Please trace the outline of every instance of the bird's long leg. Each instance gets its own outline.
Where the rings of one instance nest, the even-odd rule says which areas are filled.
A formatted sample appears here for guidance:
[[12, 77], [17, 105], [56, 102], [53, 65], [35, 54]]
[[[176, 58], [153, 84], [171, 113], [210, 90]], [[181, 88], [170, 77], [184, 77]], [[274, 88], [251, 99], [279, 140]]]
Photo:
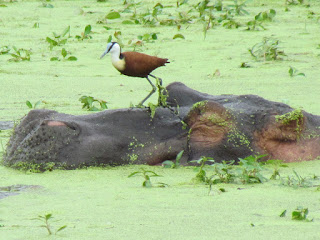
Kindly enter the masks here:
[[163, 92], [164, 88], [162, 86], [162, 79], [155, 76], [151, 74], [148, 75], [156, 79], [157, 81], [157, 86], [159, 95], [158, 98], [158, 106], [162, 106], [165, 107], [167, 105], [166, 102], [167, 97], [166, 94], [164, 96]]
[[156, 91], [156, 87], [155, 86], [150, 80], [148, 77], [148, 75], [146, 78], [152, 87], [152, 89], [150, 93], [139, 103], [139, 106], [142, 106], [145, 101]]
[[159, 80], [160, 84], [161, 87], [162, 85], [162, 79], [155, 76], [151, 74], [148, 75], [154, 78]]

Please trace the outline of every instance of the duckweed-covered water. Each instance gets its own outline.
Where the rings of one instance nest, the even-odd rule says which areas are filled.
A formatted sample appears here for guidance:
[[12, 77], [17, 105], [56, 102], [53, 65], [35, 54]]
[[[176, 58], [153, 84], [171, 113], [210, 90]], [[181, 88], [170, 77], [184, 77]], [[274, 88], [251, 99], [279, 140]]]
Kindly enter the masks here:
[[[106, 46], [110, 35], [114, 36], [115, 31], [120, 31], [125, 51], [133, 50], [128, 41], [138, 42], [140, 35], [157, 33], [157, 40], [143, 41], [144, 45], [136, 50], [152, 55], [169, 58], [171, 63], [154, 71], [154, 75], [161, 77], [166, 85], [175, 81], [180, 81], [197, 90], [215, 95], [224, 94], [256, 94], [273, 101], [283, 102], [293, 107], [303, 109], [314, 114], [320, 114], [319, 99], [319, 21], [320, 5], [318, 1], [305, 0], [304, 4], [285, 5], [285, 1], [265, 0], [248, 1], [245, 9], [249, 14], [233, 18], [242, 25], [237, 29], [226, 29], [220, 24], [208, 30], [204, 40], [203, 25], [194, 9], [189, 15], [196, 16], [187, 23], [182, 23], [179, 31], [176, 23], [172, 26], [162, 25], [148, 26], [141, 24], [121, 24], [133, 15], [134, 7], [124, 11], [123, 1], [45, 1], [0, 1], [0, 48], [6, 46], [31, 50], [30, 61], [7, 61], [13, 56], [0, 54], [0, 121], [17, 121], [28, 113], [27, 100], [33, 104], [40, 100], [44, 101], [36, 108], [46, 108], [73, 114], [91, 114], [83, 110], [79, 98], [84, 95], [106, 100], [109, 108], [128, 108], [130, 103], [137, 104], [151, 90], [147, 80], [120, 75], [113, 67], [109, 56], [99, 59]], [[297, 188], [280, 185], [280, 180], [254, 185], [216, 185], [208, 196], [208, 186], [191, 184], [191, 179], [196, 175], [192, 168], [166, 169], [159, 167], [148, 167], [164, 177], [152, 178], [152, 182], [163, 182], [170, 185], [166, 188], [156, 188], [146, 189], [141, 186], [143, 179], [139, 177], [126, 178], [131, 172], [139, 170], [139, 166], [126, 166], [114, 168], [46, 172], [42, 174], [26, 173], [0, 167], [1, 187], [19, 184], [43, 186], [39, 188], [31, 188], [0, 200], [0, 239], [182, 239], [319, 239], [320, 197], [317, 187]], [[265, 37], [279, 40], [278, 49], [286, 54], [277, 61], [256, 61], [247, 51]], [[293, 176], [292, 169], [308, 179], [320, 173], [320, 161], [296, 163], [280, 170], [282, 177]], [[159, 21], [179, 16], [177, 12], [187, 13], [198, 1], [191, 1], [177, 8], [177, 1], [160, 1], [164, 7], [158, 17]], [[246, 23], [259, 13], [271, 9], [277, 10], [272, 22], [263, 22], [264, 30], [247, 31]], [[32, 219], [50, 212], [54, 218], [50, 225], [53, 231], [66, 224], [66, 229], [50, 237], [46, 229], [40, 226], [42, 222]], [[65, 45], [49, 48], [47, 37], [53, 38], [53, 32], [60, 34], [70, 25], [70, 36]], [[308, 219], [315, 219], [312, 223], [291, 220], [291, 213], [298, 205], [309, 209]], [[145, 1], [136, 7], [137, 15], [145, 13], [148, 8], [152, 10], [159, 1]], [[4, 152], [11, 130], [0, 131], [0, 154]], [[78, 41], [75, 36], [82, 33], [87, 25], [92, 25], [91, 38]], [[76, 56], [78, 61], [64, 61], [61, 52], [62, 47], [66, 49], [70, 56]], [[121, 13], [121, 19], [105, 19], [106, 14], [113, 10]], [[291, 76], [288, 72], [290, 66], [306, 76]], [[278, 216], [286, 209], [288, 214], [283, 218]], [[221, 1], [225, 5], [232, 5], [234, 1]], [[179, 32], [185, 39], [172, 37]], [[273, 170], [265, 170], [264, 175], [270, 176]], [[53, 57], [59, 57], [62, 61], [49, 61]], [[225, 188], [226, 193], [219, 193], [218, 188]], [[242, 62], [250, 68], [240, 68]], [[156, 94], [150, 100], [156, 102]]]

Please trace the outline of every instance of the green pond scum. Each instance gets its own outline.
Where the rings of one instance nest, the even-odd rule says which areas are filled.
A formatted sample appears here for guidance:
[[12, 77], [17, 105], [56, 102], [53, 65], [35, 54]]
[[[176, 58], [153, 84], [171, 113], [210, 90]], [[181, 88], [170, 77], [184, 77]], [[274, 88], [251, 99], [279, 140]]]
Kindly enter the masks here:
[[[13, 121], [17, 123], [33, 108], [46, 108], [69, 114], [90, 114], [79, 100], [84, 96], [103, 100], [94, 102], [108, 109], [125, 108], [136, 104], [151, 88], [145, 79], [127, 77], [119, 74], [113, 67], [109, 58], [98, 59], [109, 41], [118, 41], [124, 51], [136, 51], [169, 59], [170, 64], [154, 71], [163, 79], [163, 87], [178, 80], [196, 90], [214, 95], [227, 94], [255, 94], [272, 101], [285, 103], [297, 110], [279, 117], [282, 122], [296, 120], [298, 131], [303, 114], [299, 109], [315, 114], [320, 115], [319, 94], [319, 66], [320, 55], [319, 24], [320, 2], [316, 0], [256, 0], [252, 1], [236, 0], [167, 0], [163, 1], [105, 0], [79, 1], [0, 0], [0, 121]], [[0, 187], [17, 185], [40, 186], [42, 188], [28, 188], [10, 195], [5, 190], [0, 190], [0, 239], [69, 239], [193, 239], [318, 239], [320, 226], [319, 187], [320, 159], [312, 161], [286, 164], [286, 169], [279, 163], [261, 168], [246, 163], [246, 172], [250, 180], [250, 167], [266, 178], [258, 184], [234, 184], [229, 178], [233, 168], [225, 163], [212, 167], [202, 166], [207, 177], [213, 176], [208, 195], [208, 185], [191, 181], [197, 173], [193, 167], [170, 168], [159, 166], [88, 167], [70, 171], [59, 169], [53, 163], [43, 166], [24, 166], [24, 171], [0, 166]], [[3, 155], [12, 130], [0, 130], [0, 159]], [[234, 129], [229, 138], [243, 144], [250, 144], [244, 135]], [[160, 185], [166, 187], [141, 187], [151, 185], [150, 176], [154, 173], [162, 176]], [[157, 93], [148, 100], [155, 106], [165, 101], [164, 95], [158, 100]], [[223, 125], [229, 124], [212, 115], [211, 120]], [[131, 148], [142, 147], [133, 137]], [[127, 177], [136, 172], [144, 177]], [[36, 173], [40, 167], [44, 167], [45, 173]], [[133, 151], [130, 160], [135, 161], [137, 157]], [[156, 180], [152, 179], [152, 185], [156, 186]]]

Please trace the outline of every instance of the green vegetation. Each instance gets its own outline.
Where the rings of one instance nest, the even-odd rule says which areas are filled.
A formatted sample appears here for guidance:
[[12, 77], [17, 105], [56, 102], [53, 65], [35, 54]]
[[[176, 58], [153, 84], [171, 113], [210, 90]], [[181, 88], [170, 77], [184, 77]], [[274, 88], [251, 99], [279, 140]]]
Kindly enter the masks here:
[[28, 100], [27, 99], [26, 104], [29, 109], [35, 109], [42, 103], [46, 104], [46, 102], [41, 100], [38, 101], [33, 104]]
[[[108, 108], [126, 108], [129, 101], [137, 102], [148, 88], [143, 81], [122, 77], [113, 69], [110, 61], [96, 61], [110, 34], [117, 41], [113, 34], [119, 32], [125, 51], [133, 49], [152, 55], [170, 58], [172, 64], [158, 70], [166, 85], [174, 81], [180, 81], [201, 92], [217, 95], [224, 94], [257, 94], [270, 100], [281, 102], [284, 98], [293, 106], [303, 106], [306, 111], [319, 115], [317, 64], [319, 60], [319, 41], [317, 37], [319, 5], [317, 1], [284, 0], [280, 1], [237, 1], [238, 5], [245, 2], [244, 8], [249, 14], [237, 15], [227, 9], [233, 1], [208, 1], [206, 12], [202, 18], [193, 6], [203, 1], [161, 1], [163, 8], [158, 12], [153, 25], [143, 24], [141, 14], [149, 12], [150, 17], [157, 2], [145, 2], [128, 0], [116, 1], [99, 0], [88, 3], [77, 1], [57, 1], [47, 2], [56, 8], [43, 8], [41, 1], [22, 1], [6, 0], [0, 2], [1, 45], [8, 48], [0, 48], [1, 102], [1, 121], [19, 119], [27, 113], [25, 100], [36, 101], [45, 98], [57, 111], [72, 114], [84, 114], [76, 102], [84, 90], [91, 96], [108, 96]], [[195, 175], [188, 166], [173, 170], [154, 167], [144, 167], [167, 176], [164, 181], [170, 183], [171, 189], [151, 189], [147, 191], [140, 187], [140, 177], [136, 179], [136, 188], [128, 183], [127, 175], [141, 167], [133, 165], [101, 169], [95, 168], [72, 171], [56, 171], [43, 174], [25, 173], [1, 167], [2, 184], [8, 185], [12, 182], [34, 182], [45, 187], [44, 191], [30, 191], [23, 196], [1, 199], [5, 206], [1, 211], [0, 227], [4, 236], [12, 236], [17, 239], [42, 239], [46, 230], [35, 226], [30, 230], [30, 216], [36, 216], [50, 206], [55, 216], [56, 211], [65, 214], [64, 220], [68, 225], [67, 231], [61, 233], [61, 238], [76, 239], [104, 239], [107, 232], [110, 239], [124, 239], [129, 236], [143, 240], [152, 237], [164, 240], [169, 231], [173, 238], [191, 238], [214, 236], [218, 239], [238, 239], [240, 229], [244, 229], [241, 238], [276, 238], [285, 234], [284, 238], [318, 239], [317, 231], [311, 231], [318, 228], [319, 211], [312, 210], [319, 199], [316, 185], [320, 184], [310, 175], [319, 172], [319, 161], [299, 163], [288, 163], [289, 168], [278, 168], [278, 175], [272, 165], [266, 165], [261, 174], [267, 178], [274, 174], [276, 179], [262, 184], [237, 186], [223, 183], [235, 181], [229, 175], [235, 175], [235, 169], [242, 166], [232, 165], [228, 162], [215, 163], [220, 176], [215, 176], [217, 189], [226, 188], [227, 193], [213, 198], [202, 196], [209, 186], [185, 184]], [[265, 60], [264, 56], [256, 58], [249, 55], [246, 49], [263, 40], [264, 35], [279, 40], [277, 51], [284, 51], [288, 58], [278, 54], [277, 59], [283, 58], [287, 61]], [[290, 220], [292, 210], [301, 203], [309, 209], [315, 220], [310, 224], [300, 221], [286, 221], [287, 219], [270, 217], [276, 208], [287, 209], [288, 220]], [[50, 45], [46, 40], [46, 35], [56, 41], [51, 31], [59, 32], [69, 25], [71, 29], [72, 38], [67, 35], [59, 39], [68, 38], [67, 43], [52, 47], [53, 53], [48, 52]], [[287, 175], [299, 182], [298, 178], [292, 171], [293, 166], [300, 177], [312, 182], [315, 187], [291, 189], [294, 185], [278, 185], [282, 178], [285, 183]], [[31, 49], [32, 53], [30, 61], [8, 62], [13, 44], [18, 48]], [[58, 56], [62, 47], [78, 57], [78, 62], [50, 63], [50, 57]], [[288, 72], [289, 65], [308, 75], [308, 84], [295, 83], [300, 77], [290, 79]], [[73, 37], [80, 34], [89, 23], [94, 30], [93, 39], [79, 41]], [[277, 12], [273, 20], [257, 21], [254, 17], [271, 8]], [[157, 39], [146, 43], [136, 37], [158, 32]], [[220, 78], [206, 79], [207, 74], [211, 74], [218, 68], [222, 74]], [[112, 10], [119, 13], [120, 18], [102, 19]], [[7, 141], [6, 130], [2, 130], [0, 139], [5, 147]], [[209, 177], [217, 170], [206, 165], [204, 169]], [[87, 11], [77, 16], [73, 10], [79, 6]], [[253, 19], [256, 25], [247, 31], [247, 23]], [[255, 231], [262, 226], [268, 226], [273, 231]], [[153, 222], [160, 223], [162, 231], [149, 225]], [[285, 199], [290, 199], [291, 208], [287, 207]], [[197, 224], [202, 228], [195, 228], [193, 219], [197, 219]], [[40, 24], [40, 28], [32, 28], [35, 22]], [[133, 216], [140, 221], [128, 222]], [[179, 33], [185, 38], [172, 38]], [[175, 222], [165, 221], [175, 216]], [[150, 99], [157, 103], [157, 95]], [[232, 215], [233, 222], [225, 221]], [[118, 226], [127, 226], [118, 232]], [[243, 62], [243, 68], [237, 67]], [[216, 231], [215, 225], [222, 231]]]
[[[74, 56], [67, 56], [70, 55], [70, 51], [69, 53], [66, 49], [65, 51], [65, 48], [62, 48], [61, 52], [61, 56], [64, 58], [62, 60], [67, 61], [77, 61], [77, 58]], [[51, 56], [50, 61], [61, 61], [61, 59], [58, 57], [52, 57]]]
[[162, 161], [162, 166], [165, 168], [179, 168], [180, 166], [180, 160], [184, 152], [184, 150], [183, 150], [179, 152], [176, 157], [175, 162], [168, 160], [167, 160], [163, 162]]
[[9, 54], [13, 57], [7, 61], [15, 62], [26, 61], [30, 61], [30, 57], [32, 52], [30, 51], [32, 50], [28, 50], [23, 48], [19, 48], [19, 49], [14, 46], [13, 45], [12, 50], [15, 51]]
[[[78, 100], [83, 104], [82, 108], [85, 109], [87, 109], [89, 111], [101, 111], [107, 109], [108, 109], [107, 104], [107, 102], [103, 100], [99, 99], [95, 99], [94, 97], [90, 96], [83, 96]], [[100, 106], [100, 108], [96, 107], [94, 103], [98, 103]]]
[[87, 25], [84, 30], [85, 31], [80, 34], [81, 35], [76, 35], [75, 38], [82, 41], [85, 39], [90, 39], [92, 38], [91, 33], [92, 33], [91, 29], [92, 29], [91, 25]]
[[292, 170], [294, 174], [293, 176], [288, 175], [287, 177], [281, 177], [280, 180], [280, 184], [286, 186], [297, 188], [301, 187], [302, 188], [319, 187], [320, 185], [320, 184], [315, 184], [316, 182], [314, 181], [318, 179], [314, 177], [303, 177], [300, 175], [294, 170]]
[[52, 213], [47, 213], [49, 214], [44, 214], [43, 216], [39, 215], [36, 219], [35, 217], [34, 220], [38, 220], [42, 222], [45, 225], [41, 225], [41, 227], [43, 227], [47, 229], [49, 235], [56, 234], [61, 231], [65, 229], [67, 226], [68, 225], [64, 225], [60, 227], [54, 232], [53, 231], [53, 230], [50, 223], [53, 218]]
[[278, 176], [280, 180], [281, 177], [280, 172], [280, 168], [283, 167], [287, 167], [289, 166], [285, 164], [284, 165], [282, 160], [268, 160], [265, 162], [266, 166], [269, 166], [273, 168], [273, 173], [270, 178], [272, 180], [276, 180]]
[[[128, 177], [132, 177], [137, 175], [141, 175], [144, 179], [143, 183], [142, 184], [143, 187], [150, 188], [153, 186], [151, 182], [151, 177], [161, 177], [161, 175], [159, 175], [153, 171], [147, 170], [146, 170], [143, 168], [140, 169], [142, 170], [133, 172], [132, 173], [128, 175]], [[165, 187], [169, 185], [160, 182], [156, 183], [158, 187]]]
[[300, 134], [302, 130], [302, 126], [304, 122], [303, 123], [304, 116], [302, 112], [302, 109], [296, 109], [292, 111], [282, 115], [279, 115], [275, 116], [276, 121], [279, 122], [280, 122], [284, 125], [288, 125], [292, 123], [293, 122], [295, 122], [296, 127], [295, 130], [298, 135], [296, 136], [299, 138], [300, 138]]
[[[56, 34], [55, 32], [51, 33], [53, 34], [53, 38], [47, 37], [46, 36], [46, 40], [49, 44], [49, 48], [51, 51], [54, 47], [59, 46], [61, 46], [66, 44], [68, 39], [70, 36], [70, 25], [63, 30], [61, 34]], [[69, 36], [65, 36], [68, 34], [69, 34]]]
[[305, 221], [309, 222], [313, 221], [313, 219], [309, 220], [310, 219], [307, 219], [308, 212], [309, 214], [308, 208], [304, 208], [300, 206], [296, 208], [292, 213], [292, 220]]
[[271, 61], [274, 60], [279, 60], [282, 58], [279, 56], [286, 56], [284, 53], [284, 51], [279, 50], [279, 40], [274, 39], [265, 37], [262, 42], [255, 44], [250, 50], [249, 48], [249, 53], [257, 60]]
[[305, 74], [301, 72], [300, 72], [295, 68], [290, 66], [288, 72], [290, 77], [303, 76], [305, 77]]

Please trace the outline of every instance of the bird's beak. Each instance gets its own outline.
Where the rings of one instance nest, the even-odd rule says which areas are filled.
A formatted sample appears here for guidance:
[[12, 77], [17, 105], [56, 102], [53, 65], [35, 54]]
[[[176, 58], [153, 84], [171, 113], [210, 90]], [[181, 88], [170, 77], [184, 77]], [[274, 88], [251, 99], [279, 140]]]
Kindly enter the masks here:
[[109, 49], [105, 49], [107, 50], [101, 55], [100, 59], [102, 59], [109, 51]]

